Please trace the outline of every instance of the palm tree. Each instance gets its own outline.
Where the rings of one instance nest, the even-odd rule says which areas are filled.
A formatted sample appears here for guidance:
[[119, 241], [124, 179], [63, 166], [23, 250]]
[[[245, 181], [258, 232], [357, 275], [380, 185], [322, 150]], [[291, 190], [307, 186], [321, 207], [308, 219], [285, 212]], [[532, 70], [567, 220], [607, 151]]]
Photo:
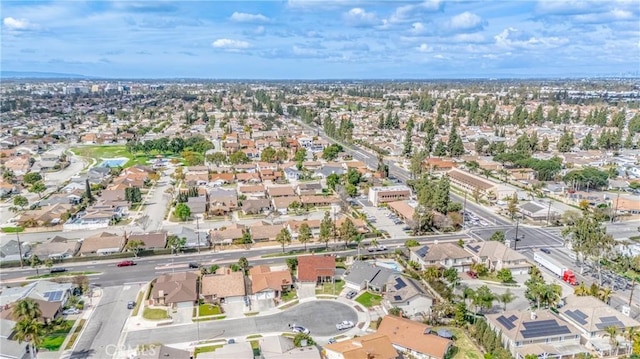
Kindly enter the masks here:
[[12, 314], [13, 318], [16, 322], [26, 320], [38, 319], [41, 317], [42, 313], [39, 307], [39, 304], [33, 300], [28, 298], [23, 300], [18, 301], [13, 308]]
[[574, 288], [574, 295], [579, 296], [585, 296], [589, 294], [589, 290], [584, 283], [583, 281], [581, 284]]
[[618, 343], [617, 337], [619, 333], [618, 332], [618, 328], [614, 326], [609, 326], [605, 328], [605, 332], [604, 336], [609, 337], [610, 344], [611, 344], [614, 349], [615, 347], [616, 354], [617, 356], [619, 341]]
[[609, 303], [610, 296], [612, 295], [612, 291], [611, 288], [600, 288], [600, 289], [598, 292], [598, 298], [605, 303]]
[[35, 348], [42, 343], [43, 329], [43, 324], [36, 319], [24, 319], [16, 323], [13, 329], [14, 334], [13, 337], [20, 343], [25, 342], [29, 342], [29, 349], [30, 357], [33, 359], [35, 358]]
[[424, 276], [427, 281], [433, 280], [439, 278], [440, 274], [440, 272], [438, 268], [434, 266], [430, 266], [424, 269]]
[[475, 292], [472, 288], [468, 287], [463, 288], [462, 297], [465, 302], [465, 305], [468, 305], [467, 301], [468, 299], [473, 300], [474, 296], [475, 296]]
[[516, 299], [516, 296], [509, 290], [511, 289], [506, 289], [508, 290], [504, 293], [497, 295], [497, 300], [501, 303], [503, 304], [503, 310], [506, 311], [507, 309], [507, 305]]

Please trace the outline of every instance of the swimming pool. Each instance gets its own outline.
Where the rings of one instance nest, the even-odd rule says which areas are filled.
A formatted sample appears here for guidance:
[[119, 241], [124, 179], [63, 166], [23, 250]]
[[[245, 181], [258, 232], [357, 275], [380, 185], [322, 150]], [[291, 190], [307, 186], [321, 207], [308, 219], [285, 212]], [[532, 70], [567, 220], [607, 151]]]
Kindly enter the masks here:
[[99, 166], [100, 167], [111, 167], [109, 168], [116, 167], [120, 167], [125, 165], [129, 160], [128, 158], [112, 158], [108, 159], [103, 159], [103, 160]]
[[397, 262], [393, 261], [377, 261], [375, 262], [376, 266], [382, 267], [394, 270], [395, 271], [402, 271], [403, 268]]

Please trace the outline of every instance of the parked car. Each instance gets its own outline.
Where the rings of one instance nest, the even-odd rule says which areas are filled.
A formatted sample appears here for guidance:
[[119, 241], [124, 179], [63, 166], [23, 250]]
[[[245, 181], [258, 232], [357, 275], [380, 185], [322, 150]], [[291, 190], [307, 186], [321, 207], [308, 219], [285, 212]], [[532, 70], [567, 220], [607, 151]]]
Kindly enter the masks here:
[[377, 246], [369, 246], [367, 249], [368, 252], [372, 252], [385, 251], [387, 250], [387, 247], [385, 246], [379, 245]]
[[189, 268], [196, 268], [194, 269], [200, 268], [200, 264], [192, 262], [190, 263], [189, 264]]
[[298, 333], [302, 333], [307, 335], [310, 334], [310, 330], [304, 327], [294, 324], [291, 328], [293, 332]]
[[117, 267], [133, 266], [137, 264], [133, 261], [129, 260], [124, 260], [126, 261], [122, 261], [118, 263], [117, 262]]
[[340, 323], [336, 324], [336, 329], [339, 330], [344, 330], [349, 329], [354, 327], [356, 325], [351, 321], [343, 321]]
[[129, 301], [127, 304], [127, 309], [134, 309], [136, 305], [136, 302], [134, 301]]
[[75, 308], [69, 308], [63, 311], [62, 314], [65, 315], [70, 315], [79, 314], [80, 312], [80, 310], [74, 307]]
[[66, 268], [60, 267], [55, 267], [57, 268], [52, 268], [50, 269], [50, 273], [57, 273], [66, 272], [67, 270]]
[[478, 277], [477, 273], [472, 271], [468, 271], [466, 272], [468, 276], [474, 279], [476, 279]]
[[346, 295], [346, 298], [349, 299], [353, 299], [357, 294], [357, 292], [352, 290], [353, 291], [349, 291]]
[[328, 341], [329, 345], [330, 344], [336, 343], [336, 339], [333, 337], [331, 337]]
[[544, 248], [539, 249], [544, 253], [549, 254], [552, 252], [549, 250], [550, 249]]

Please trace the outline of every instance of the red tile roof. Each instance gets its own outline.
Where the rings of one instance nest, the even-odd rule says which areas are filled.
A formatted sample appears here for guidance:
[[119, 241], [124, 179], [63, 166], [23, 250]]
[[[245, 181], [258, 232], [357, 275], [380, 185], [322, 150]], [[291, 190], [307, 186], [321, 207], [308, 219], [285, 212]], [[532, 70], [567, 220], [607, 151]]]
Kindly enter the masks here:
[[298, 257], [298, 281], [312, 282], [316, 282], [319, 277], [333, 276], [335, 273], [335, 257], [331, 256], [318, 256], [313, 255], [309, 256], [302, 256]]

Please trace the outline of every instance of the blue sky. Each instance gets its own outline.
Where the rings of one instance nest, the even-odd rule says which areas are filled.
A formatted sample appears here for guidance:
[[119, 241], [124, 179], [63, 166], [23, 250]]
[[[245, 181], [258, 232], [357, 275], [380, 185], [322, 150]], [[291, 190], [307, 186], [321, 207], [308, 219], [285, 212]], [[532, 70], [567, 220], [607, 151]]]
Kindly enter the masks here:
[[213, 78], [302, 79], [335, 78], [386, 78], [551, 77], [598, 76], [640, 72], [640, 0], [596, 1], [581, 0], [501, 1], [368, 1], [354, 0], [208, 1], [18, 1], [0, 1], [1, 30], [1, 70], [74, 73], [102, 77], [155, 78], [193, 77]]

